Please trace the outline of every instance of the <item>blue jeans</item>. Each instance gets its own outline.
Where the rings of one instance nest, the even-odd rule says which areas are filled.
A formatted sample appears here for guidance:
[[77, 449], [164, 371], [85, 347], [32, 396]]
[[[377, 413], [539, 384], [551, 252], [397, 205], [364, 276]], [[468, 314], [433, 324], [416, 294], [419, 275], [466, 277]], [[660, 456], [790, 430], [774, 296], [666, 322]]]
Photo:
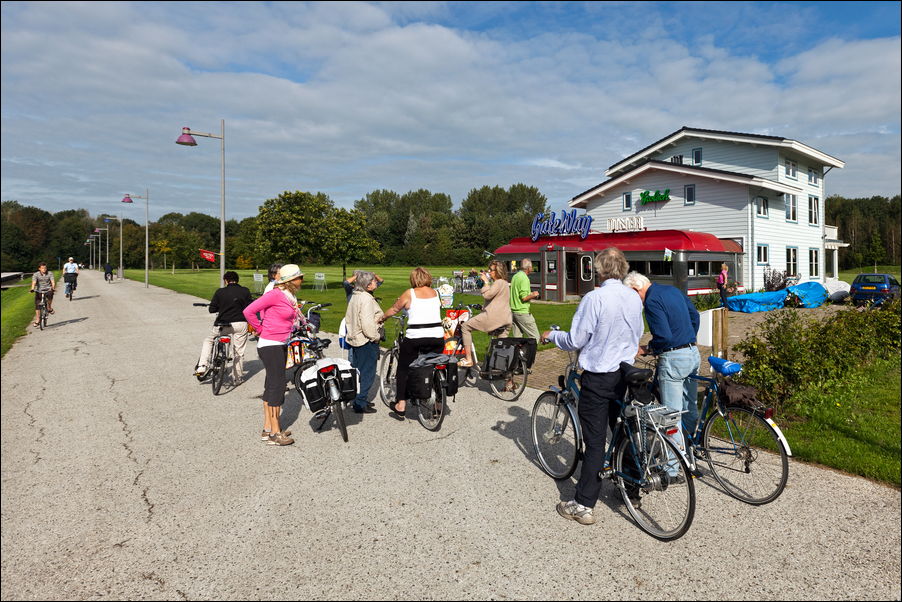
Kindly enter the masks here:
[[694, 346], [675, 350], [660, 354], [658, 362], [658, 384], [661, 402], [670, 409], [685, 412], [682, 416], [682, 423], [677, 433], [669, 438], [680, 450], [684, 451], [683, 429], [693, 434], [698, 420], [697, 393], [697, 383], [688, 376], [697, 374], [700, 364], [700, 359], [698, 348]]
[[376, 369], [379, 352], [379, 347], [378, 343], [371, 342], [358, 347], [354, 347], [351, 362], [354, 367], [358, 369], [360, 374], [359, 393], [353, 403], [354, 407], [358, 409], [364, 409], [367, 404], [369, 391], [375, 379]]

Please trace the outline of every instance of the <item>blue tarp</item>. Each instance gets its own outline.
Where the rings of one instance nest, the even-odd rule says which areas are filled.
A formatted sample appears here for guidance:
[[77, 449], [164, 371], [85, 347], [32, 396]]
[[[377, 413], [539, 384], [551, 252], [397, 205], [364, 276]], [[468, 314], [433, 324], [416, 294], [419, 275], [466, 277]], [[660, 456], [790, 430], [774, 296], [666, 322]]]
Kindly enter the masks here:
[[828, 294], [826, 288], [817, 282], [806, 282], [786, 289], [791, 293], [795, 294], [799, 299], [803, 307], [810, 308], [815, 308], [820, 306], [826, 301]]
[[759, 293], [753, 293], [728, 297], [726, 300], [726, 305], [729, 310], [750, 313], [768, 311], [784, 307], [785, 300], [788, 292], [784, 289], [779, 291]]
[[728, 297], [726, 301], [726, 306], [729, 310], [750, 313], [775, 310], [784, 307], [788, 294], [791, 293], [798, 297], [803, 307], [810, 308], [818, 307], [824, 303], [827, 297], [827, 290], [818, 282], [807, 282], [778, 291], [746, 294]]

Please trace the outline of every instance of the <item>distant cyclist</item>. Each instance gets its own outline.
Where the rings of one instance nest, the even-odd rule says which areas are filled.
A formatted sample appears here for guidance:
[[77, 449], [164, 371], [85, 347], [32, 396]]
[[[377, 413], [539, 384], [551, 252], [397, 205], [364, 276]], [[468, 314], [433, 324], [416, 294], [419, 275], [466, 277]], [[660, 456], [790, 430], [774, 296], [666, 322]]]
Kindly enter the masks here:
[[69, 284], [68, 290], [66, 292], [68, 297], [77, 287], [77, 280], [79, 272], [79, 265], [75, 262], [73, 257], [69, 257], [67, 263], [64, 264], [62, 269], [63, 279], [65, 283]]
[[109, 282], [113, 282], [113, 266], [108, 262], [104, 264], [105, 279]]
[[201, 376], [207, 372], [207, 362], [210, 357], [215, 340], [220, 334], [220, 327], [215, 323], [227, 323], [231, 326], [225, 326], [222, 332], [232, 334], [232, 340], [235, 350], [233, 366], [235, 385], [239, 384], [243, 378], [243, 361], [245, 345], [248, 337], [247, 324], [242, 311], [252, 302], [250, 291], [245, 287], [238, 285], [239, 275], [233, 271], [229, 271], [224, 274], [224, 287], [217, 290], [208, 307], [210, 313], [218, 314], [210, 333], [204, 340], [196, 369], [195, 374]]
[[[30, 292], [43, 293], [46, 300], [47, 308], [49, 313], [53, 315], [52, 303], [53, 295], [56, 285], [53, 273], [49, 271], [46, 262], [40, 262], [38, 271], [33, 274]], [[35, 295], [35, 318], [34, 325], [38, 327], [40, 318], [40, 295]]]

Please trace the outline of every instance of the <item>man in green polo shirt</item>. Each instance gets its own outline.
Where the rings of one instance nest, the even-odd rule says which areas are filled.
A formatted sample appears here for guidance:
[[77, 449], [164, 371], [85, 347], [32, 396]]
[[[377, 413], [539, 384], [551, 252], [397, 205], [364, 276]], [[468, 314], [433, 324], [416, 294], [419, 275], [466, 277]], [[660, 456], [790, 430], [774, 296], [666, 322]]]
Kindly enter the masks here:
[[510, 289], [510, 306], [512, 313], [513, 322], [511, 336], [516, 337], [530, 337], [539, 340], [539, 332], [534, 318], [530, 312], [530, 304], [532, 300], [539, 297], [539, 293], [531, 290], [529, 275], [532, 271], [532, 263], [530, 259], [525, 258], [520, 261], [520, 270], [512, 277]]

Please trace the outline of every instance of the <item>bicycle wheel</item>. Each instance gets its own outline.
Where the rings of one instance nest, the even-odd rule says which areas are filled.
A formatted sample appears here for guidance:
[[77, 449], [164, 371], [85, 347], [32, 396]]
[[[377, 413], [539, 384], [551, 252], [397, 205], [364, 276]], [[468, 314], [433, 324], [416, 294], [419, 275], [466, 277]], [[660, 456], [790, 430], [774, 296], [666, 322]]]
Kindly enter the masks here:
[[42, 306], [40, 310], [39, 329], [42, 330], [46, 327], [47, 323], [47, 318], [48, 312], [45, 306]]
[[342, 401], [332, 402], [331, 410], [335, 418], [335, 422], [339, 430], [344, 442], [348, 443], [348, 435], [346, 421]]
[[510, 371], [506, 372], [504, 378], [497, 380], [489, 380], [490, 388], [494, 396], [500, 399], [508, 401], [514, 401], [518, 399], [525, 390], [529, 371], [526, 367], [525, 363], [522, 359], [522, 354], [514, 359], [514, 365]]
[[423, 427], [430, 431], [438, 431], [441, 425], [445, 414], [447, 402], [444, 384], [444, 377], [436, 370], [433, 376], [433, 391], [434, 395], [427, 399], [415, 399], [409, 400], [417, 406], [417, 416], [418, 420]]
[[580, 444], [576, 430], [577, 416], [572, 406], [559, 400], [558, 395], [550, 390], [539, 396], [533, 407], [531, 419], [532, 429], [532, 438], [536, 454], [543, 471], [554, 479], [562, 480], [570, 477], [576, 469]]
[[378, 373], [379, 377], [379, 391], [380, 397], [385, 406], [388, 407], [390, 403], [396, 401], [396, 382], [399, 351], [397, 347], [394, 347], [384, 354], [380, 361]]
[[754, 505], [760, 505], [773, 501], [782, 493], [788, 478], [788, 456], [775, 430], [760, 416], [745, 408], [729, 407], [725, 416], [715, 412], [705, 425], [703, 433], [703, 452], [710, 468], [716, 479], [728, 494], [744, 502]]
[[214, 395], [219, 395], [220, 392], [225, 379], [226, 369], [226, 358], [221, 344], [217, 344], [214, 353], [212, 367], [212, 377], [211, 382]]
[[[694, 516], [695, 502], [695, 490], [693, 481], [685, 461], [673, 443], [654, 430], [647, 430], [643, 435], [646, 441], [637, 461], [628, 437], [621, 438], [614, 455], [615, 480], [628, 511], [641, 529], [660, 540], [674, 540], [684, 535], [691, 525]], [[629, 479], [630, 475], [638, 475], [634, 481]]]

